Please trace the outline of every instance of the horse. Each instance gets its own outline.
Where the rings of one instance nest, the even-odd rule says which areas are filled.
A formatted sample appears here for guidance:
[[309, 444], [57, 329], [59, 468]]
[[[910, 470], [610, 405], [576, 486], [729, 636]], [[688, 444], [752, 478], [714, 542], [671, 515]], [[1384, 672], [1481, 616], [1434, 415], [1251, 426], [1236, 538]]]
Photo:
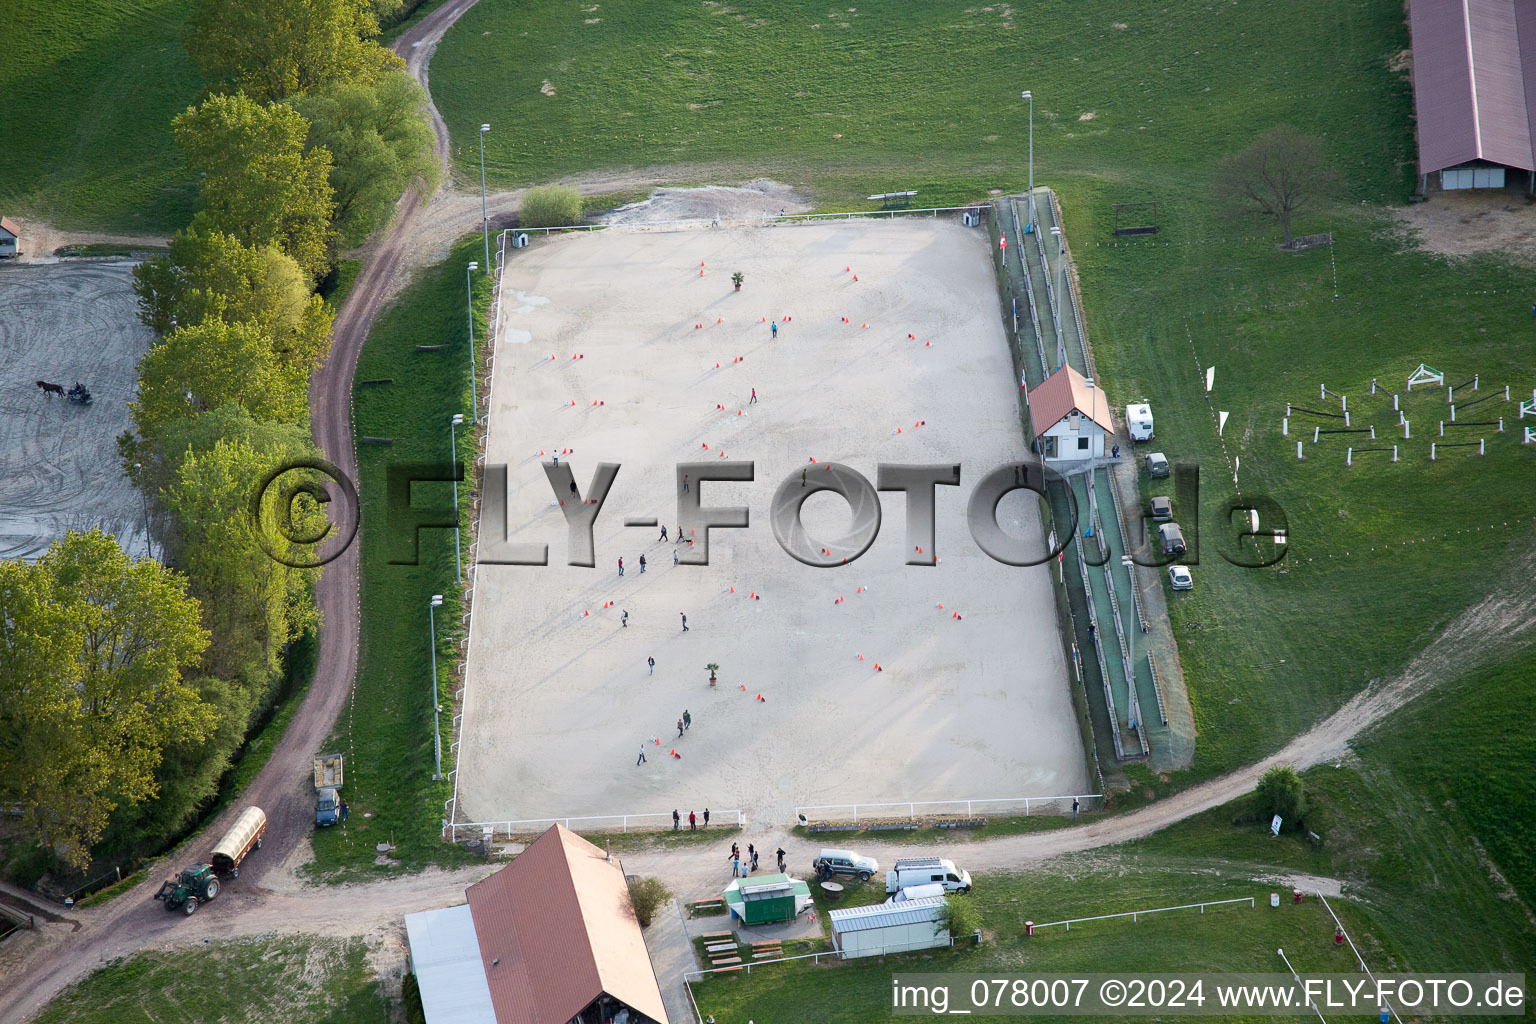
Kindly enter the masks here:
[[48, 382], [43, 380], [38, 380], [34, 383], [44, 392], [45, 396], [50, 397], [55, 394], [62, 396], [64, 395], [64, 389], [62, 385]]

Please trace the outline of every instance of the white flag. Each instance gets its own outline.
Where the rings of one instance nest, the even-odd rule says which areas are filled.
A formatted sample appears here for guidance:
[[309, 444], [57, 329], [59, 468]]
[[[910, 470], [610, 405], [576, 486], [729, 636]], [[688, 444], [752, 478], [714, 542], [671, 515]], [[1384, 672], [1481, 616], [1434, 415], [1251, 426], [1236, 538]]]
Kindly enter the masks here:
[[1210, 392], [1213, 388], [1214, 381], [1215, 367], [1213, 366], [1206, 370], [1206, 391]]
[[1228, 411], [1220, 411], [1218, 414], [1219, 419], [1218, 424], [1218, 436], [1222, 436], [1224, 425], [1229, 415]]

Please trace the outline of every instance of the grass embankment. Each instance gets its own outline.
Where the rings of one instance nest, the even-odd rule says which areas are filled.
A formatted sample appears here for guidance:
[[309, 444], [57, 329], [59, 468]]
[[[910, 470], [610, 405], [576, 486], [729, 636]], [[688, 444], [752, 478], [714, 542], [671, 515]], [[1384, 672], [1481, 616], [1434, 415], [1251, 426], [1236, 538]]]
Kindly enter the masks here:
[[[347, 756], [345, 796], [352, 812], [347, 827], [316, 832], [314, 873], [334, 881], [428, 865], [462, 863], [467, 855], [439, 840], [443, 804], [453, 793], [449, 781], [434, 781], [432, 670], [428, 609], [431, 595], [442, 594], [445, 602], [435, 612], [443, 772], [454, 768], [452, 722], [463, 604], [457, 593], [453, 530], [424, 528], [416, 537], [415, 565], [390, 562], [412, 558], [413, 533], [405, 509], [390, 507], [385, 479], [388, 468], [427, 465], [440, 470], [449, 458], [450, 416], [465, 413], [467, 426], [458, 430], [458, 457], [466, 466], [466, 480], [459, 488], [460, 509], [467, 522], [474, 443], [468, 425], [470, 402], [466, 265], [481, 254], [479, 236], [457, 243], [446, 261], [424, 272], [375, 323], [358, 361], [353, 394], [355, 435], [393, 439], [390, 445], [358, 443], [362, 521], [356, 543], [361, 545], [361, 639], [355, 694], [340, 718], [331, 744]], [[415, 515], [452, 522], [452, 483], [416, 483], [410, 498]], [[484, 324], [492, 297], [491, 278], [478, 274], [473, 277], [476, 324]], [[375, 864], [377, 843], [394, 843], [389, 864]], [[416, 345], [445, 345], [440, 351], [416, 352]], [[473, 535], [467, 527], [463, 538], [466, 558]], [[355, 382], [386, 379], [393, 383], [366, 385]], [[477, 326], [477, 347], [485, 342]]]
[[40, 1024], [176, 1024], [217, 1020], [230, 1023], [299, 1020], [321, 1024], [387, 1024], [391, 1012], [367, 963], [367, 947], [362, 940], [330, 940], [307, 937], [219, 942], [194, 950], [161, 950], [144, 952], [102, 968], [58, 997], [35, 1019]]
[[170, 120], [195, 100], [202, 80], [182, 43], [181, 34], [193, 0], [86, 0], [65, 4], [40, 0], [14, 0], [6, 5], [6, 59], [0, 63], [0, 181], [0, 204], [8, 215], [40, 216], [60, 228], [168, 235], [190, 219], [196, 202], [196, 187], [171, 136]]
[[1338, 5], [1315, 0], [1289, 5], [1175, 5], [1152, 13], [1107, 0], [1044, 7], [917, 5], [886, 0], [835, 10], [807, 0], [687, 5], [623, 0], [594, 7], [479, 3], [447, 34], [432, 61], [435, 100], [460, 146], [453, 151], [460, 176], [479, 179], [478, 148], [471, 146], [481, 122], [518, 127], [486, 136], [486, 177], [497, 187], [524, 185], [588, 171], [654, 166], [675, 168], [687, 179], [774, 174], [793, 184], [812, 184], [821, 202], [861, 201], [871, 192], [917, 188], [920, 204], [974, 198], [979, 188], [1020, 186], [1026, 181], [1030, 123], [1021, 89], [1034, 90], [1036, 180], [1056, 183], [1065, 173], [1138, 183], [1146, 169], [1199, 171], [1181, 190], [1200, 189], [1212, 163], [1264, 126], [1285, 121], [1336, 136], [1362, 159], [1342, 160], [1364, 198], [1398, 197], [1412, 152], [1406, 75], [1389, 73], [1386, 61], [1408, 45], [1401, 9], [1390, 5]]

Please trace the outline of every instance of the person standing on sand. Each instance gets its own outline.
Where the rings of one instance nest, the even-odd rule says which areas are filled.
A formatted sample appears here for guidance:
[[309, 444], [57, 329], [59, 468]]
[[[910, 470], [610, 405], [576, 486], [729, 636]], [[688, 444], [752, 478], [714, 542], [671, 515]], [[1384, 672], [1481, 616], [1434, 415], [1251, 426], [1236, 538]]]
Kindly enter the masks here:
[[678, 553], [674, 548], [673, 558], [675, 568], [679, 563], [679, 558]]
[[684, 721], [679, 717], [676, 724], [678, 732], [678, 738], [682, 738], [684, 731]]
[[627, 629], [627, 624], [628, 614], [626, 609], [621, 612], [621, 626]]
[[680, 815], [678, 810], [674, 809], [672, 813], [673, 825], [674, 831], [678, 831], [680, 827]]
[[688, 710], [686, 708], [682, 715], [682, 719], [685, 729], [691, 729], [691, 716]]
[[771, 322], [771, 338], [776, 339], [778, 331], [778, 327], [777, 322]]
[[647, 660], [649, 670], [648, 674], [653, 676], [655, 662], [654, 657], [650, 656]]
[[685, 632], [690, 630], [687, 624], [687, 617], [685, 613], [680, 613], [681, 617], [682, 629]]
[[684, 493], [688, 493], [690, 488], [689, 479], [689, 475], [685, 474], [683, 483], [683, 487]]
[[707, 807], [704, 809], [703, 818], [704, 825], [707, 829], [709, 823], [710, 815], [710, 811]]
[[640, 573], [645, 574], [647, 564], [645, 555], [643, 554], [639, 557]]
[[807, 477], [808, 467], [802, 469], [802, 487], [805, 487], [807, 484]]
[[618, 576], [623, 577], [624, 573], [624, 569], [623, 558], [619, 556], [618, 561]]
[[639, 755], [636, 764], [638, 766], [646, 761], [645, 748], [644, 744], [642, 743], [639, 748]]
[[697, 830], [697, 820], [695, 812], [691, 810], [688, 818], [690, 826], [690, 830]]

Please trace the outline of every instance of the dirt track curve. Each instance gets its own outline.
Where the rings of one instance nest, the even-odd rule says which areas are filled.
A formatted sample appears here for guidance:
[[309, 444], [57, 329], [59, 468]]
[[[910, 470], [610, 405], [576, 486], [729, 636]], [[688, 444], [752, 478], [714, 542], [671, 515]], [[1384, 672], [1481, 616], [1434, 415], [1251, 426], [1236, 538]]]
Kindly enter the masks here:
[[[308, 931], [368, 935], [397, 924], [403, 913], [456, 902], [465, 884], [489, 868], [422, 874], [358, 886], [305, 888], [293, 874], [297, 850], [312, 828], [311, 758], [327, 738], [352, 689], [358, 655], [359, 621], [356, 543], [325, 569], [315, 593], [323, 622], [318, 663], [305, 703], [242, 802], [266, 808], [270, 824], [263, 850], [214, 902], [191, 919], [167, 912], [151, 897], [175, 861], [208, 857], [213, 839], [226, 829], [238, 808], [231, 807], [170, 859], [151, 865], [145, 881], [102, 907], [72, 912], [0, 946], [0, 1024], [26, 1021], [69, 985], [103, 963], [147, 947], [191, 945], [213, 937]], [[1303, 769], [1345, 754], [1351, 740], [1442, 680], [1470, 670], [1468, 651], [1481, 663], [1525, 642], [1536, 627], [1536, 598], [1526, 582], [1536, 567], [1536, 553], [1527, 553], [1487, 598], [1452, 621], [1393, 681], [1367, 690], [1271, 757], [1136, 811], [1061, 830], [968, 843], [965, 864], [976, 871], [1019, 866], [1142, 837], [1248, 792], [1267, 767], [1286, 762]], [[479, 225], [472, 197], [447, 191], [424, 203], [411, 193], [401, 199], [392, 228], [364, 254], [364, 265], [336, 320], [330, 358], [315, 376], [311, 389], [312, 433], [328, 459], [356, 478], [351, 421], [351, 384], [356, 361], [373, 321], [413, 267], [438, 257], [433, 251]], [[715, 847], [635, 852], [624, 856], [626, 871], [659, 876], [682, 896], [719, 886], [722, 865]], [[436, 10], [395, 42], [410, 71], [426, 84], [427, 61], [446, 30], [477, 1], [459, 0]], [[673, 168], [584, 177], [570, 182], [588, 193], [698, 179], [711, 169]], [[808, 863], [814, 846], [773, 826], [752, 827], [753, 839], [765, 848], [783, 844], [793, 864]], [[493, 223], [515, 210], [521, 191], [490, 196]], [[431, 113], [445, 175], [448, 167], [448, 130], [434, 107]], [[911, 848], [866, 846], [866, 853], [892, 860]], [[37, 903], [31, 894], [9, 891], [12, 904]]]

